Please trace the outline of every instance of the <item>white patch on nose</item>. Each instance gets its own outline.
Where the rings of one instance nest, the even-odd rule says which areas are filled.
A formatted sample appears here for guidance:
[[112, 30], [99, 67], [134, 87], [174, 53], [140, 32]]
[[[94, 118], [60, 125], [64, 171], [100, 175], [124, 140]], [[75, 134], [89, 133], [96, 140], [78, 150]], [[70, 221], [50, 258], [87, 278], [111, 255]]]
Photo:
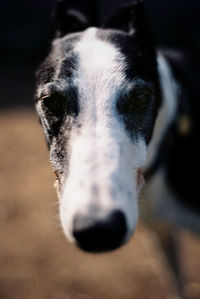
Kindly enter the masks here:
[[137, 200], [138, 194], [138, 171], [144, 165], [146, 157], [146, 144], [141, 136], [133, 143], [127, 133], [122, 122], [120, 120], [116, 110], [116, 102], [118, 94], [125, 86], [126, 82], [123, 71], [125, 67], [124, 57], [117, 49], [107, 42], [102, 41], [96, 37], [97, 30], [94, 28], [89, 28], [85, 33], [82, 39], [77, 45], [74, 51], [78, 54], [79, 60], [79, 67], [74, 78], [74, 83], [78, 90], [80, 112], [78, 118], [81, 128], [72, 127], [71, 136], [68, 142], [69, 162], [69, 168], [63, 185], [60, 203], [60, 211], [61, 221], [65, 234], [73, 241], [72, 231], [74, 218], [78, 213], [90, 218], [105, 219], [108, 215], [117, 210], [122, 211], [126, 219], [128, 230], [126, 239], [129, 239], [136, 225], [138, 214]]

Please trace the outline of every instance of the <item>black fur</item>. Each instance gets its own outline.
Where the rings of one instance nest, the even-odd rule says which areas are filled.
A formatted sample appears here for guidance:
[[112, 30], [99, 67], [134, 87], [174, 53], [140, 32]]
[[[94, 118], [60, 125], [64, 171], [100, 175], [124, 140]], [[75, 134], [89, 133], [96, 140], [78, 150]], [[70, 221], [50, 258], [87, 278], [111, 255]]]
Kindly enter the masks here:
[[[199, 187], [198, 189], [200, 161], [199, 157], [200, 149], [200, 145], [196, 138], [200, 134], [199, 125], [199, 114], [200, 104], [197, 98], [197, 94], [199, 93], [199, 82], [195, 80], [198, 77], [194, 63], [191, 58], [192, 58], [191, 53], [185, 52], [179, 52], [174, 55], [174, 52], [168, 52], [170, 51], [164, 53], [171, 65], [175, 76], [181, 87], [181, 91], [179, 97], [179, 102], [177, 115], [169, 132], [168, 133], [170, 137], [170, 144], [168, 144], [167, 158], [165, 162], [166, 173], [169, 186], [176, 195], [177, 200], [178, 200], [196, 213], [200, 213], [200, 201], [198, 198]], [[180, 122], [183, 117], [187, 118], [189, 123], [188, 131], [183, 134], [180, 129]]]
[[57, 0], [55, 9], [53, 15], [52, 29], [52, 33], [53, 37], [61, 37], [66, 35], [66, 34], [83, 31], [90, 26], [96, 26], [98, 21], [97, 22], [97, 17], [95, 13], [97, 5], [96, 0]]
[[[160, 106], [161, 98], [160, 88], [158, 80], [157, 65], [156, 54], [154, 42], [147, 19], [145, 15], [144, 2], [143, 0], [134, 0], [131, 4], [125, 5], [103, 26], [106, 28], [113, 28], [127, 33], [128, 34], [118, 33], [108, 34], [107, 39], [111, 44], [115, 45], [126, 58], [126, 64], [127, 66], [125, 72], [128, 80], [133, 81], [137, 78], [140, 78], [149, 83], [152, 88], [152, 94], [153, 100], [149, 101], [148, 109], [144, 110], [140, 116], [135, 113], [128, 115], [130, 116], [124, 115], [123, 117], [126, 127], [131, 133], [132, 137], [137, 132], [143, 134], [147, 143], [150, 141], [158, 107]], [[145, 123], [140, 122], [145, 119]]]
[[140, 34], [145, 34], [145, 37], [147, 32], [151, 35], [145, 14], [144, 5], [144, 1], [142, 0], [136, 0], [134, 1], [133, 1], [129, 4], [122, 6], [121, 9], [116, 12], [103, 26], [103, 28], [117, 29], [131, 34], [133, 32], [136, 30], [136, 35], [138, 32], [138, 36], [142, 35]]

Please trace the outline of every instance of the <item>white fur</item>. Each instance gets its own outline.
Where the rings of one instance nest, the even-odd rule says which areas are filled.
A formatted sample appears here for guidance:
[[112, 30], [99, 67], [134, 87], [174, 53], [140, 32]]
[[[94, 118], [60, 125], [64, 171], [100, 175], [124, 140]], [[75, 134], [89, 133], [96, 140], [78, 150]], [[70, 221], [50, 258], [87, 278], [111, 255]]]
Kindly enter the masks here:
[[89, 28], [75, 49], [78, 54], [80, 63], [78, 71], [75, 77], [74, 82], [78, 89], [80, 104], [79, 122], [82, 128], [73, 127], [69, 143], [69, 166], [68, 173], [62, 191], [60, 203], [60, 211], [61, 221], [64, 231], [69, 239], [73, 240], [72, 233], [72, 224], [75, 216], [78, 212], [87, 217], [98, 216], [101, 220], [114, 210], [121, 210], [124, 214], [127, 222], [128, 230], [126, 240], [131, 236], [137, 222], [138, 214], [137, 199], [138, 195], [137, 182], [137, 170], [144, 165], [146, 157], [146, 145], [142, 138], [139, 138], [137, 142], [133, 143], [128, 136], [122, 123], [118, 117], [116, 111], [116, 95], [126, 83], [123, 75], [124, 59], [117, 49], [108, 43], [102, 41], [96, 37], [96, 28]]
[[157, 119], [156, 120], [152, 138], [150, 143], [148, 147], [147, 157], [146, 168], [150, 167], [156, 156], [158, 154], [157, 151], [163, 137], [172, 121], [174, 120], [177, 109], [178, 101], [178, 86], [176, 81], [173, 76], [171, 69], [167, 61], [162, 54], [158, 53], [158, 70], [159, 76], [162, 95], [162, 104], [158, 113]]

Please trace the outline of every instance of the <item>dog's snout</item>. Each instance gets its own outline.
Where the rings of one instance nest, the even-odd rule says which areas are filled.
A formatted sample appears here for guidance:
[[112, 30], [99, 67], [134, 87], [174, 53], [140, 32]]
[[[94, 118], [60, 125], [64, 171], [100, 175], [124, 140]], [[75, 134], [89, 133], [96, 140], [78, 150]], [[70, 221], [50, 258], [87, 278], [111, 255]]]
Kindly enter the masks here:
[[84, 216], [80, 215], [76, 215], [74, 220], [73, 227], [73, 234], [78, 246], [82, 249], [86, 251], [93, 252], [102, 252], [112, 250], [117, 248], [122, 245], [124, 240], [126, 236], [127, 230], [126, 222], [124, 214], [120, 211], [115, 211], [110, 214], [104, 218], [98, 220]]

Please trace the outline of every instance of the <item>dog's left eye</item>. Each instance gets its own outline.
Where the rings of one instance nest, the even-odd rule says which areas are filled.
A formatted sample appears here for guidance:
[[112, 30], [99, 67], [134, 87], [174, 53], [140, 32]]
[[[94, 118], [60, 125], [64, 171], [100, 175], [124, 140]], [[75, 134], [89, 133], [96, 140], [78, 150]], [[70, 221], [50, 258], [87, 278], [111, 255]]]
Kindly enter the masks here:
[[131, 114], [135, 112], [143, 111], [148, 104], [151, 97], [151, 93], [148, 89], [146, 90], [136, 90], [130, 95], [125, 99], [119, 102], [117, 105], [118, 110], [120, 114]]
[[130, 110], [133, 110], [139, 108], [143, 108], [147, 101], [150, 95], [150, 93], [146, 92], [135, 92], [129, 99], [127, 103], [128, 107], [126, 107]]
[[62, 95], [57, 93], [55, 93], [48, 95], [44, 95], [41, 99], [42, 105], [46, 112], [57, 118], [59, 118], [63, 116], [63, 115], [67, 113], [67, 114], [70, 113], [70, 109], [69, 104], [66, 98]]

